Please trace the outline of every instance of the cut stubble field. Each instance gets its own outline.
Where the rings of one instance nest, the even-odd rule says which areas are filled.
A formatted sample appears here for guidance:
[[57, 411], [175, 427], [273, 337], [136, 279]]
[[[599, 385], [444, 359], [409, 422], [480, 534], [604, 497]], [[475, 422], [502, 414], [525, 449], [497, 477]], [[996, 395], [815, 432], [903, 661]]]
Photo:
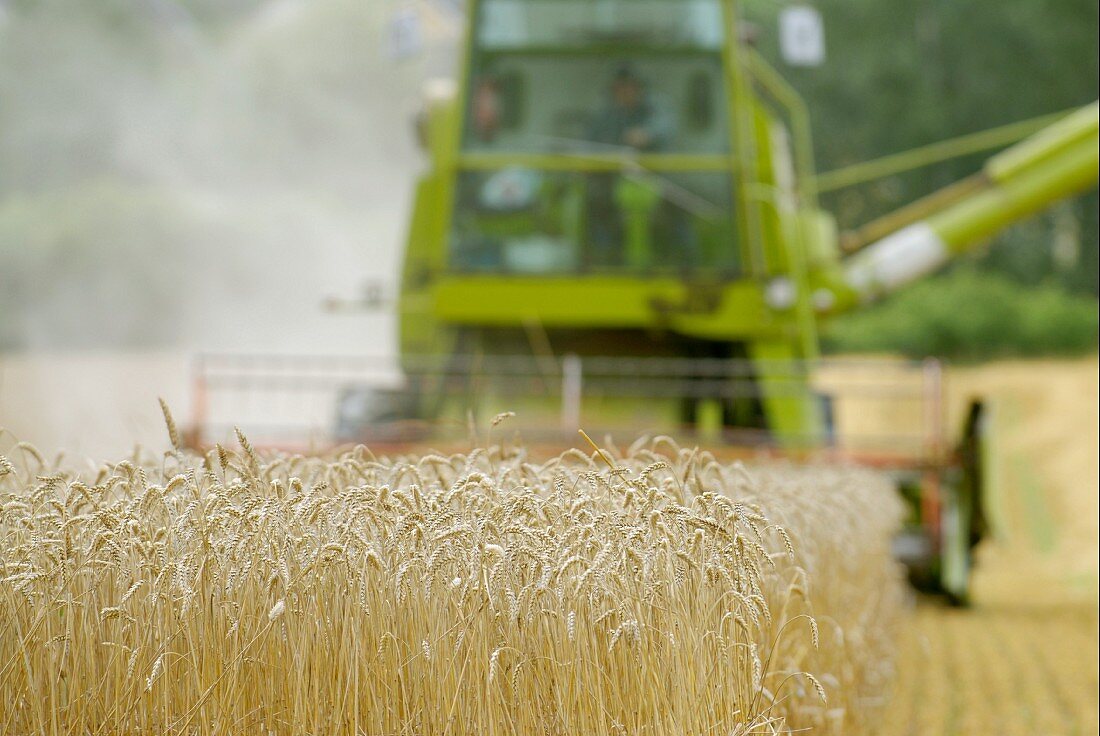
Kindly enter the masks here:
[[898, 676], [894, 695], [879, 733], [885, 736], [1088, 736], [1098, 734], [1097, 501], [1097, 358], [1074, 361], [1023, 361], [952, 369], [948, 376], [949, 407], [961, 407], [972, 396], [983, 395], [993, 407], [993, 537], [979, 548], [974, 582], [975, 602], [971, 609], [951, 609], [926, 600], [917, 606], [899, 641]]
[[[897, 689], [879, 733], [883, 736], [1086, 736], [1097, 733], [1097, 633], [1095, 608], [1084, 605], [1065, 606], [1026, 601], [1015, 604], [1009, 602], [982, 604], [971, 610], [948, 609], [934, 604], [919, 605], [900, 640]], [[1020, 597], [1028, 595], [1025, 585], [1021, 584]]]

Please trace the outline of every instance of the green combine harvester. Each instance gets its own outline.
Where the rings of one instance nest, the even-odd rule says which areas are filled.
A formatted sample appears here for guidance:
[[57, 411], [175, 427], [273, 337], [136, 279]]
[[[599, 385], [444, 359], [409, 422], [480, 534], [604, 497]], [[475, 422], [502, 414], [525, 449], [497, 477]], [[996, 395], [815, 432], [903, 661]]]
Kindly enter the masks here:
[[[662, 390], [622, 400], [608, 411], [669, 412], [673, 427], [719, 424], [732, 437], [798, 452], [830, 443], [830, 402], [811, 385], [820, 321], [871, 302], [931, 272], [1009, 225], [1093, 186], [1098, 176], [1097, 103], [1066, 115], [991, 158], [980, 173], [863, 228], [841, 248], [835, 218], [819, 207], [807, 114], [801, 99], [745, 41], [735, 0], [468, 0], [468, 34], [455, 92], [430, 101], [420, 121], [420, 135], [431, 156], [430, 170], [419, 181], [405, 255], [399, 302], [401, 364], [409, 382], [360, 423], [369, 426], [383, 416], [436, 422], [461, 419], [493, 392], [492, 371], [512, 375], [519, 355], [556, 381], [580, 363], [610, 391], [618, 381], [663, 375]], [[980, 533], [980, 406], [973, 407], [964, 446], [935, 458], [939, 468], [913, 467], [907, 483], [921, 540], [910, 556], [924, 558], [926, 576], [957, 599], [966, 599], [970, 548]], [[898, 170], [889, 159], [872, 168], [883, 174]], [[617, 356], [620, 376], [612, 376], [605, 356]], [[474, 375], [491, 376], [479, 386], [472, 385]], [[503, 409], [523, 401], [511, 394]]]

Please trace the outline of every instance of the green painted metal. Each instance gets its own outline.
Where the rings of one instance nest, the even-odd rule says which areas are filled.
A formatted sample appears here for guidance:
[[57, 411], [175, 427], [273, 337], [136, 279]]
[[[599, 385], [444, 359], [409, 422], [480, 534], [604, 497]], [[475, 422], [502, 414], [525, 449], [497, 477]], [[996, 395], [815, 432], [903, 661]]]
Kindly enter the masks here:
[[794, 141], [793, 145], [798, 189], [802, 206], [810, 211], [818, 207], [817, 198], [818, 187], [814, 172], [815, 168], [809, 111], [800, 95], [785, 79], [754, 50], [749, 49], [745, 54], [755, 85], [782, 108], [789, 121]]
[[744, 280], [725, 283], [689, 282], [673, 275], [645, 279], [624, 275], [536, 277], [508, 275], [449, 274], [441, 277], [434, 287], [434, 301], [430, 308], [440, 320], [452, 325], [501, 327], [517, 325], [534, 317], [544, 328], [608, 328], [665, 329], [708, 340], [727, 338], [732, 331], [745, 337], [793, 335], [797, 330], [790, 316], [778, 313], [768, 307], [760, 284]]
[[1095, 125], [1090, 136], [1082, 138], [1071, 145], [1047, 152], [1040, 159], [1030, 161], [1026, 167], [1016, 166], [1003, 172], [995, 185], [975, 196], [966, 199], [941, 213], [928, 218], [928, 222], [954, 253], [964, 252], [977, 243], [1015, 222], [1035, 214], [1055, 202], [1085, 191], [1097, 181], [1098, 142]]
[[825, 424], [820, 402], [810, 387], [807, 363], [801, 360], [797, 344], [789, 340], [762, 340], [750, 342], [749, 354], [757, 369], [757, 379], [762, 389], [764, 408], [770, 423], [770, 429], [780, 436], [792, 438], [791, 444], [812, 447], [820, 446], [827, 441]]
[[[792, 263], [805, 264], [805, 246], [792, 244], [788, 212], [777, 212], [772, 196], [759, 197], [761, 188], [775, 188], [766, 133], [773, 118], [756, 97], [745, 63], [751, 51], [728, 42], [721, 47], [730, 121], [730, 153], [725, 155], [559, 153], [554, 154], [459, 152], [476, 23], [481, 3], [473, 2], [457, 99], [433, 109], [431, 129], [450, 127], [450, 134], [429, 136], [433, 170], [419, 186], [407, 248], [401, 312], [402, 351], [420, 354], [426, 346], [449, 342], [429, 336], [462, 328], [515, 325], [534, 318], [546, 326], [620, 327], [668, 329], [706, 340], [791, 339], [798, 358], [816, 355], [816, 326], [811, 319], [796, 326], [796, 309], [770, 309], [764, 301], [762, 280], [772, 275], [803, 281], [799, 294], [807, 294], [805, 269], [793, 273]], [[699, 277], [701, 284], [670, 277], [634, 277], [594, 274], [564, 278], [556, 276], [463, 275], [449, 272], [446, 261], [449, 220], [453, 217], [454, 179], [460, 171], [492, 171], [517, 166], [544, 171], [610, 172], [633, 170], [653, 173], [731, 171], [740, 183], [734, 194], [745, 279]], [[644, 268], [653, 245], [648, 243], [647, 212], [654, 204], [644, 185], [627, 179], [616, 192], [626, 214], [628, 264]], [[730, 38], [737, 32], [734, 0], [721, 0]], [[524, 52], [565, 55], [576, 50], [543, 48]]]
[[672, 172], [705, 171], [721, 172], [730, 170], [732, 158], [726, 155], [706, 155], [647, 153], [626, 152], [615, 155], [592, 153], [574, 153], [566, 152], [546, 154], [465, 152], [460, 154], [456, 163], [459, 169], [469, 171], [492, 171], [514, 166], [546, 171], [615, 172], [630, 168], [646, 171]]
[[940, 585], [954, 603], [965, 606], [969, 601], [969, 587], [972, 562], [970, 536], [969, 532], [973, 514], [973, 499], [970, 494], [962, 492], [959, 488], [950, 485], [944, 488], [942, 503], [941, 535], [939, 556], [940, 562]]
[[993, 181], [1003, 183], [1050, 158], [1058, 156], [1067, 148], [1081, 144], [1091, 144], [1095, 148], [1100, 110], [1100, 103], [1094, 102], [1069, 114], [1049, 125], [1019, 144], [991, 158], [983, 168]]
[[625, 263], [628, 268], [641, 272], [652, 267], [654, 257], [654, 250], [651, 234], [651, 222], [654, 211], [660, 200], [660, 193], [653, 184], [633, 178], [622, 178], [617, 181], [614, 194], [615, 200], [623, 214], [625, 221]]

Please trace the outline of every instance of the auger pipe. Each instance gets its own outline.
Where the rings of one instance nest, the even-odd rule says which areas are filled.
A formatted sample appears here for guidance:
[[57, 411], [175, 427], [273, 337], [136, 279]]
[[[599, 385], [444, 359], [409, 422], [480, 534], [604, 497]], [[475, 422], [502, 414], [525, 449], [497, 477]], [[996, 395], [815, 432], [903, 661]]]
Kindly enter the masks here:
[[[983, 187], [992, 174], [999, 176], [1011, 168], [1014, 161], [1036, 157], [1051, 144], [1057, 145], [1087, 131], [1090, 106], [1076, 110], [1046, 115], [918, 148], [820, 175], [815, 179], [822, 191], [844, 187], [917, 168], [964, 155], [1019, 142], [1030, 135], [1036, 137], [1030, 144], [1003, 158], [995, 157], [981, 171], [841, 235], [840, 247], [844, 253], [854, 253], [895, 231], [922, 219]], [[1047, 131], [1041, 136], [1034, 136], [1040, 131]]]
[[1064, 118], [1073, 111], [1061, 111], [938, 142], [816, 175], [813, 180], [816, 191], [822, 193], [834, 191], [905, 172], [930, 166], [937, 163], [1014, 144]]
[[1012, 224], [1041, 211], [1055, 202], [1081, 193], [1096, 183], [1098, 167], [1098, 105], [1094, 102], [989, 160], [981, 173], [982, 186], [920, 220], [884, 237], [843, 262], [846, 294], [840, 294], [835, 304], [839, 309], [875, 299], [934, 271], [947, 262]]
[[983, 168], [992, 181], [1002, 182], [1058, 154], [1067, 147], [1083, 141], [1096, 141], [1100, 111], [1100, 100], [1073, 112], [1015, 145], [991, 157]]

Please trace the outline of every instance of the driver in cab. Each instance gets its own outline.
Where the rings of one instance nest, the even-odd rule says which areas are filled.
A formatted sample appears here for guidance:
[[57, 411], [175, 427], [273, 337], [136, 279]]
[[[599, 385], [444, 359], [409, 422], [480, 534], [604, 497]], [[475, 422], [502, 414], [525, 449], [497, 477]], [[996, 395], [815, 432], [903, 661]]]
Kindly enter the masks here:
[[[593, 117], [588, 136], [589, 142], [600, 146], [642, 153], [661, 152], [669, 147], [673, 133], [669, 119], [648, 93], [642, 80], [630, 66], [622, 66], [615, 73], [611, 83], [608, 104]], [[620, 267], [625, 265], [626, 236], [623, 205], [618, 196], [619, 174], [601, 172], [591, 175], [587, 192], [588, 220], [588, 248], [585, 255], [588, 265], [599, 267]], [[674, 212], [672, 221], [679, 222]]]
[[666, 147], [672, 132], [667, 116], [663, 114], [646, 91], [644, 83], [630, 66], [622, 66], [616, 72], [611, 84], [609, 104], [597, 114], [592, 124], [589, 136], [590, 142], [620, 147], [628, 147], [639, 151], [652, 152], [659, 151]]

